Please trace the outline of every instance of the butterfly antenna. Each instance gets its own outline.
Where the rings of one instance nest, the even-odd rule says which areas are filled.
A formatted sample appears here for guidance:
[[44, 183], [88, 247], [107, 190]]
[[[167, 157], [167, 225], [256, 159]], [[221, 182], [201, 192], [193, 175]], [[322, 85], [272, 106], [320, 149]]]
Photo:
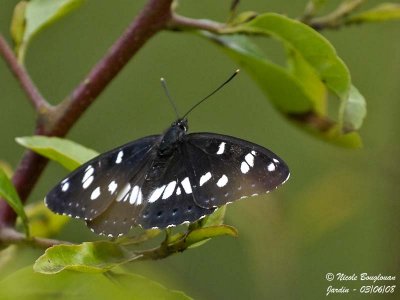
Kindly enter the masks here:
[[197, 103], [190, 109], [189, 110], [182, 118], [186, 117], [186, 116], [198, 106], [210, 97], [216, 93], [221, 89], [228, 83], [238, 74], [240, 70], [238, 68], [228, 79], [219, 86], [212, 92]]
[[180, 119], [178, 111], [176, 106], [175, 103], [170, 95], [167, 85], [167, 84], [164, 78], [161, 78], [160, 80], [166, 95], [168, 99], [173, 107], [175, 112], [178, 119]]

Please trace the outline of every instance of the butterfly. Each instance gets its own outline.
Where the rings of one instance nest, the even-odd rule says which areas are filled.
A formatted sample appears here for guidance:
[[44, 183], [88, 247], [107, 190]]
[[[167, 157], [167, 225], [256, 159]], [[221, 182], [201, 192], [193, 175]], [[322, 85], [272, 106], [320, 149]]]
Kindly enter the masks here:
[[[270, 150], [258, 145], [235, 137], [212, 133], [188, 133], [188, 119], [184, 117], [176, 120], [163, 134], [148, 136], [131, 142], [99, 155], [76, 169], [52, 189], [45, 198], [45, 205], [54, 212], [85, 220], [88, 227], [95, 233], [112, 237], [124, 235], [134, 226], [140, 226], [145, 229], [156, 228], [165, 228], [195, 221], [213, 213], [218, 207], [239, 199], [269, 192], [284, 183], [289, 177], [289, 170], [285, 162]], [[185, 116], [196, 106], [218, 90], [235, 76], [237, 72], [222, 85], [192, 108]]]

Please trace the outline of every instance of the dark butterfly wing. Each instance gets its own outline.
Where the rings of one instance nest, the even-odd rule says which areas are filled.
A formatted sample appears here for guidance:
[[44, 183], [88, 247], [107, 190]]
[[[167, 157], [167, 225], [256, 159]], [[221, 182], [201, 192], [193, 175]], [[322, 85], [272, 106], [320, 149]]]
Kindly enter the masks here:
[[218, 207], [238, 199], [268, 192], [276, 188], [287, 180], [289, 176], [289, 170], [284, 161], [271, 151], [258, 145], [234, 137], [208, 133], [194, 133], [186, 136], [186, 141], [184, 144], [184, 149], [185, 164], [192, 184], [193, 194], [196, 204], [201, 207], [207, 208]]
[[197, 133], [184, 136], [183, 141], [177, 143], [171, 155], [158, 155], [158, 146], [163, 136], [149, 136], [122, 146], [96, 157], [73, 172], [58, 185], [46, 196], [45, 203], [50, 209], [57, 213], [85, 219], [88, 226], [96, 233], [111, 236], [126, 234], [132, 226], [139, 225], [146, 229], [155, 227], [163, 228], [197, 220], [212, 213], [217, 207], [241, 198], [267, 192], [275, 188], [287, 180], [289, 173], [287, 166], [282, 160], [270, 151], [258, 145], [232, 137], [207, 133]]
[[194, 201], [191, 187], [187, 172], [184, 163], [185, 160], [179, 148], [171, 156], [165, 157], [156, 156], [153, 160], [149, 160], [145, 168], [135, 177], [129, 180], [130, 189], [122, 201], [115, 201], [110, 204], [106, 211], [94, 219], [87, 222], [88, 226], [96, 233], [112, 236], [117, 236], [127, 233], [133, 225], [139, 225], [146, 229], [153, 228], [163, 228], [197, 220], [204, 216], [212, 213], [215, 208], [204, 208], [197, 205]]
[[91, 220], [104, 212], [114, 200], [121, 198], [129, 178], [133, 177], [144, 168], [154, 151], [153, 150], [160, 136], [149, 136], [127, 144], [100, 155], [84, 164], [71, 173], [48, 193], [45, 199], [45, 204], [53, 211], [59, 214], [63, 214], [77, 218], [82, 218], [86, 220]]

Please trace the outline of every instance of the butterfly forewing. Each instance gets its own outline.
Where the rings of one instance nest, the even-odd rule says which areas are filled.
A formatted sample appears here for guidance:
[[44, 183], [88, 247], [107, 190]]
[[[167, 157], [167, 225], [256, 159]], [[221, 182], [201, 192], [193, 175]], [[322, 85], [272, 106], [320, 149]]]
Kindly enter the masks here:
[[184, 145], [186, 158], [185, 162], [191, 178], [195, 200], [198, 205], [205, 208], [218, 207], [229, 202], [242, 198], [269, 192], [277, 187], [286, 181], [289, 175], [289, 171], [287, 166], [282, 159], [267, 149], [253, 143], [229, 136], [207, 133], [194, 133], [186, 136], [187, 141]]
[[90, 220], [98, 216], [105, 211], [116, 198], [121, 195], [121, 191], [126, 185], [128, 179], [132, 177], [143, 168], [143, 163], [150, 154], [160, 136], [150, 136], [122, 146], [100, 155], [86, 163], [74, 171], [63, 180], [49, 192], [45, 199], [46, 205], [53, 211], [60, 214], [65, 214], [77, 218], [83, 218], [86, 220]]

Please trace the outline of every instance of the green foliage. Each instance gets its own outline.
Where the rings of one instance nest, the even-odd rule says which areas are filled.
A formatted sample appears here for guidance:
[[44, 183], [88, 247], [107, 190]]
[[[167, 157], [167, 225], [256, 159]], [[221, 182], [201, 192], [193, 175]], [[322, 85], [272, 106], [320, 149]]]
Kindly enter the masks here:
[[15, 188], [13, 184], [1, 167], [0, 169], [0, 197], [4, 199], [16, 213], [21, 219], [23, 223], [27, 237], [29, 237], [30, 233], [29, 234], [28, 220], [26, 215], [21, 201]]
[[400, 20], [400, 4], [396, 3], [383, 3], [369, 10], [361, 12], [362, 13], [355, 14], [348, 18], [347, 23], [373, 22], [378, 22], [394, 20]]
[[40, 299], [124, 299], [150, 299], [189, 300], [190, 298], [181, 292], [170, 290], [155, 282], [141, 276], [133, 274], [120, 273], [92, 274], [65, 271], [51, 276], [37, 273], [32, 270], [32, 266], [29, 266], [14, 273], [0, 281], [0, 299], [25, 299], [29, 300]]
[[118, 265], [137, 259], [140, 255], [130, 252], [123, 247], [113, 242], [107, 241], [99, 241], [95, 242], [87, 242], [77, 245], [57, 245], [50, 248], [34, 263], [34, 271], [45, 274], [54, 274], [66, 270], [70, 270], [82, 272], [89, 272], [91, 273], [108, 271]]
[[19, 137], [15, 140], [21, 145], [38, 153], [43, 156], [55, 161], [59, 163], [67, 169], [69, 170], [73, 170], [82, 164], [86, 162], [92, 158], [98, 155], [98, 153], [91, 149], [87, 148], [69, 140], [56, 137], [36, 136], [29, 137]]
[[41, 202], [36, 202], [30, 205], [26, 206], [25, 210], [29, 220], [29, 224], [30, 232], [32, 236], [46, 237], [50, 237], [55, 235], [59, 233], [64, 226], [71, 219], [67, 216], [55, 214], [51, 211], [45, 206], [43, 201], [39, 201]]
[[57, 21], [81, 5], [85, 0], [32, 0], [30, 1], [21, 1], [16, 7], [12, 21], [11, 32], [16, 48], [17, 55], [20, 61], [23, 62], [26, 50], [30, 42], [34, 37], [38, 33], [48, 26]]
[[[222, 30], [225, 35], [219, 35], [202, 32], [202, 35], [217, 43], [223, 50], [228, 55], [245, 69], [279, 111], [303, 129], [326, 141], [342, 146], [352, 148], [361, 146], [361, 140], [357, 132], [366, 114], [366, 104], [362, 95], [352, 86], [349, 72], [342, 60], [338, 57], [334, 48], [322, 35], [302, 23], [274, 13], [268, 13], [252, 18], [247, 22]], [[283, 67], [269, 60], [257, 46], [244, 35], [255, 35], [265, 37], [271, 37], [282, 43], [286, 50], [287, 66]], [[337, 122], [327, 114], [328, 91], [335, 94], [341, 101], [340, 108], [337, 113]]]

